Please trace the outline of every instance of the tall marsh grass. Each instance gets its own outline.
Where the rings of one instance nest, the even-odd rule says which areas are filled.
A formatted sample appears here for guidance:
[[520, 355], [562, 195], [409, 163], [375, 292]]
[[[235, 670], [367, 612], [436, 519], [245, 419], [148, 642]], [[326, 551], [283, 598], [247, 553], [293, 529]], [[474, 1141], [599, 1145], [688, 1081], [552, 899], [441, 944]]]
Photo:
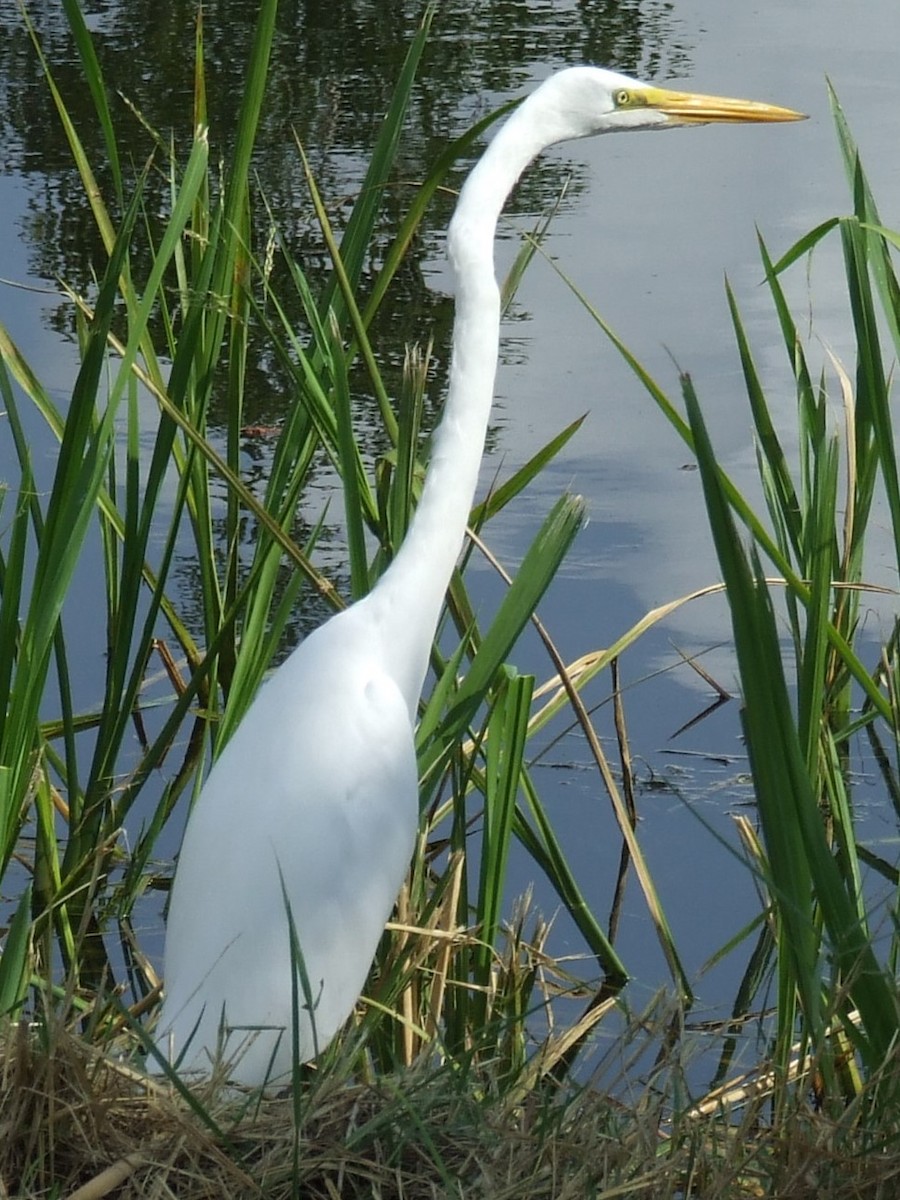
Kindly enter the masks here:
[[[47, 1033], [76, 1017], [87, 1041], [120, 1048], [158, 998], [158, 981], [134, 924], [145, 891], [167, 886], [157, 853], [282, 648], [296, 610], [314, 598], [333, 609], [366, 592], [390, 560], [410, 521], [422, 477], [428, 351], [410, 351], [401, 392], [393, 397], [370, 333], [434, 193], [494, 117], [487, 118], [446, 149], [424, 178], [365, 295], [360, 284], [433, 18], [430, 8], [410, 49], [351, 215], [337, 231], [307, 165], [309, 195], [331, 263], [324, 283], [305, 272], [259, 193], [251, 170], [275, 25], [276, 0], [262, 0], [236, 135], [222, 162], [207, 125], [203, 27], [198, 19], [192, 143], [182, 158], [159, 135], [140, 170], [123, 166], [134, 127], [120, 125], [78, 2], [62, 0], [106, 152], [102, 188], [33, 29], [34, 45], [106, 254], [105, 267], [90, 294], [67, 293], [79, 330], [80, 367], [64, 412], [0, 325], [0, 391], [20, 478], [5, 491], [0, 587], [0, 880], [18, 889], [0, 959], [0, 1015], [8, 1028], [23, 1015]], [[811, 1084], [819, 1106], [851, 1123], [892, 1123], [896, 1102], [897, 866], [860, 843], [854, 808], [852, 738], [863, 730], [876, 747], [886, 794], [898, 805], [898, 638], [874, 649], [860, 640], [860, 593], [873, 496], [884, 493], [900, 566], [900, 499], [889, 398], [891, 373], [881, 339], [900, 349], [900, 290], [890, 256], [899, 236], [883, 228], [838, 103], [833, 108], [855, 203], [851, 215], [825, 223], [776, 261], [760, 249], [798, 403], [799, 459], [793, 464], [771, 413], [734, 297], [728, 297], [756, 435], [766, 509], [758, 514], [717, 463], [689, 377], [672, 400], [597, 317], [677, 433], [696, 454], [733, 621], [758, 819], [741, 818], [738, 833], [762, 898], [760, 916], [745, 933], [749, 965], [732, 1015], [736, 1024], [759, 1004], [774, 978], [775, 1012], [762, 1092], [784, 1116]], [[434, 1054], [520, 1113], [528, 1096], [538, 1107], [580, 1063], [581, 1049], [612, 1008], [629, 971], [571, 869], [528, 766], [528, 743], [566, 707], [584, 731], [683, 1007], [692, 992], [627, 804], [579, 693], [686, 596], [642, 617], [609, 648], [566, 665], [535, 613], [584, 516], [580, 499], [563, 495], [545, 519], [490, 624], [479, 626], [462, 567], [453, 579], [432, 659], [433, 685], [420, 713], [421, 820], [417, 852], [353, 1029], [326, 1054], [317, 1081], [383, 1079]], [[782, 275], [824, 237], [841, 238], [856, 344], [855, 368], [813, 372], [781, 286]], [[516, 839], [569, 913], [599, 982], [588, 987], [549, 955], [542, 921], [524, 911], [509, 920], [507, 863]], [[66, 610], [77, 562], [89, 541], [102, 549], [95, 604], [107, 647], [102, 701], [91, 712], [78, 709]], [[261, 338], [295, 397], [274, 440], [264, 483], [249, 480], [242, 456], [250, 347]], [[322, 461], [341, 478], [349, 578], [345, 596], [316, 564], [323, 521], [298, 536], [304, 492]], [[490, 539], [490, 523], [578, 432], [568, 427], [472, 511], [473, 546]], [[59, 446], [51, 489], [36, 489], [25, 407], [36, 409]], [[514, 670], [516, 640], [535, 622], [551, 664], [541, 686]], [[362, 443], [352, 397], [364, 386], [376, 403], [384, 452], [373, 467]], [[581, 1017], [532, 1041], [530, 1022], [561, 993], [575, 997]], [[187, 553], [196, 565], [196, 611], [183, 612], [172, 564]], [[884, 878], [893, 894], [873, 926], [864, 867]], [[149, 177], [165, 174], [168, 205], [162, 219], [144, 205]], [[748, 1091], [721, 1091], [709, 1103], [713, 1112], [747, 1101]], [[829, 413], [836, 379], [846, 420], [836, 431]], [[686, 1131], [701, 1108], [672, 1100]], [[164, 664], [166, 688], [147, 691], [154, 663]], [[517, 279], [540, 240], [540, 230], [512, 272]], [[656, 1159], [676, 1144], [662, 1139], [656, 1112]]]

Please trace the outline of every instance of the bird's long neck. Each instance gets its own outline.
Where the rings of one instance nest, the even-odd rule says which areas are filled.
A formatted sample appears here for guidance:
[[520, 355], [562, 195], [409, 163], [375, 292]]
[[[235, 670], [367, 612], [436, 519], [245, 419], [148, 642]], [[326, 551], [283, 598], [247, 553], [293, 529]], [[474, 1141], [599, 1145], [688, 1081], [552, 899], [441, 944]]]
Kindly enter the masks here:
[[446, 589], [461, 546], [478, 477], [494, 390], [500, 323], [500, 296], [494, 272], [493, 253], [497, 222], [506, 198], [523, 170], [547, 142], [528, 126], [528, 101], [502, 127], [467, 179], [448, 231], [448, 254], [456, 282], [455, 316], [448, 392], [443, 417], [434, 437], [433, 449], [418, 509], [398, 554], [369, 597], [385, 633], [390, 672], [400, 686], [414, 718]]

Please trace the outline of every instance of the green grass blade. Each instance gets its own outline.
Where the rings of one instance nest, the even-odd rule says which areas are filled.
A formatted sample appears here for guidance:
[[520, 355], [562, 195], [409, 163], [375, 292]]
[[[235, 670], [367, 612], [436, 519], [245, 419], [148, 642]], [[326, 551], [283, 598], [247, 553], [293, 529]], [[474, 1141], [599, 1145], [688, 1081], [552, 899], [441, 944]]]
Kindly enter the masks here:
[[477, 139], [493, 125], [504, 117], [521, 103], [521, 99], [514, 99], [479, 121], [463, 134], [448, 145], [435, 162], [423, 183], [419, 186], [376, 279], [363, 312], [363, 324], [367, 329], [377, 312], [400, 265], [404, 260], [431, 200], [459, 159], [468, 153]]
[[787, 460], [766, 402], [765, 394], [757, 372], [743, 324], [730, 284], [726, 282], [726, 294], [738, 348], [757, 438], [768, 470], [768, 475], [776, 501], [776, 512], [787, 534], [796, 559], [802, 562], [802, 526], [800, 505], [787, 464]]
[[491, 712], [486, 747], [484, 818], [477, 905], [480, 941], [473, 953], [473, 975], [476, 983], [486, 990], [477, 998], [482, 1008], [482, 1025], [487, 1011], [487, 995], [494, 952], [506, 899], [505, 885], [510, 842], [523, 767], [534, 679], [507, 669], [505, 682]]
[[493, 621], [483, 638], [461, 688], [458, 703], [465, 704], [467, 697], [479, 695], [506, 659], [515, 641], [533, 614], [584, 521], [585, 505], [582, 497], [565, 495], [555, 503], [525, 555], [512, 585], [507, 591]]
[[[20, 500], [11, 521], [6, 552], [0, 563], [0, 680], [0, 696], [5, 700], [0, 706], [0, 745], [9, 715], [8, 704], [20, 642], [19, 614], [26, 582], [26, 558], [28, 543], [29, 506], [24, 500]], [[21, 490], [25, 496], [35, 487], [27, 460], [21, 466]], [[4, 836], [3, 845], [8, 846], [8, 839]], [[5, 374], [0, 360], [0, 373]]]
[[[369, 256], [372, 239], [383, 196], [396, 160], [398, 147], [415, 81], [437, 6], [432, 2], [425, 7], [418, 30], [409, 47], [376, 143], [373, 149], [364, 181], [341, 241], [339, 257], [334, 260], [336, 269], [340, 260], [343, 279], [336, 276], [331, 286], [325, 288], [322, 311], [333, 310], [339, 325], [343, 330], [345, 310], [342, 305], [355, 301], [364, 264]], [[353, 320], [357, 336], [361, 324]]]
[[123, 208], [125, 191], [119, 157], [117, 141], [101, 67], [97, 56], [80, 7], [76, 0], [63, 0], [63, 8], [81, 60], [84, 77], [87, 82], [105, 144], [107, 162], [111, 172], [119, 205]]
[[836, 568], [835, 559], [834, 517], [837, 505], [838, 471], [839, 458], [837, 440], [823, 438], [815, 453], [816, 470], [806, 538], [810, 545], [807, 567], [811, 582], [810, 602], [806, 610], [806, 632], [799, 670], [797, 699], [799, 740], [809, 778], [815, 783], [818, 778], [819, 740], [822, 726], [827, 723], [830, 708], [826, 690], [826, 673], [829, 649], [827, 631], [831, 607], [832, 583]]
[[[890, 389], [884, 370], [876, 314], [869, 277], [869, 259], [867, 253], [867, 235], [856, 221], [847, 219], [841, 223], [842, 244], [858, 351], [857, 366], [857, 417], [860, 428], [857, 434], [857, 445], [862, 451], [868, 446], [869, 436], [873, 437], [881, 470], [881, 480], [886, 492], [892, 519], [896, 560], [900, 564], [900, 493], [890, 405]], [[861, 483], [867, 479], [872, 482], [858, 498], [857, 511], [864, 521], [871, 501], [871, 488], [874, 483], [874, 464], [863, 464], [871, 469], [856, 471]]]
[[780, 274], [799, 261], [805, 259], [818, 243], [822, 241], [839, 223], [839, 218], [833, 217], [822, 223], [804, 235], [779, 258], [772, 268], [774, 274]]
[[[360, 456], [354, 436], [350, 385], [341, 351], [340, 331], [332, 314], [331, 330], [333, 359], [335, 363], [335, 406], [337, 421], [337, 450], [343, 487], [348, 552], [351, 572], [351, 594], [355, 601], [369, 592], [369, 575], [363, 514], [376, 508], [361, 468]], [[363, 486], [367, 494], [363, 500]]]
[[474, 506], [470, 518], [470, 525], [475, 529], [480, 529], [484, 523], [501, 511], [533, 481], [540, 475], [580, 429], [585, 419], [585, 415], [577, 418], [547, 443], [509, 478], [496, 488], [492, 488], [485, 500]]
[[390, 490], [386, 505], [382, 505], [391, 545], [396, 548], [401, 545], [414, 514], [415, 498], [420, 490], [421, 478], [418, 473], [419, 457], [419, 440], [425, 404], [425, 391], [430, 355], [430, 346], [424, 353], [417, 345], [406, 349], [398, 412], [398, 433], [396, 449], [396, 465], [390, 479]]
[[[30, 881], [22, 892], [0, 950], [0, 1017], [16, 1021], [27, 993], [30, 976], [31, 912], [32, 887]], [[6, 772], [0, 772], [0, 793], [2, 793], [6, 779]], [[0, 799], [0, 809], [4, 800]]]
[[628, 973], [622, 960], [603, 929], [577, 882], [549, 817], [527, 773], [521, 778], [526, 803], [515, 813], [514, 830], [516, 837], [542, 871], [556, 892], [610, 984], [614, 986], [624, 985], [628, 979]]

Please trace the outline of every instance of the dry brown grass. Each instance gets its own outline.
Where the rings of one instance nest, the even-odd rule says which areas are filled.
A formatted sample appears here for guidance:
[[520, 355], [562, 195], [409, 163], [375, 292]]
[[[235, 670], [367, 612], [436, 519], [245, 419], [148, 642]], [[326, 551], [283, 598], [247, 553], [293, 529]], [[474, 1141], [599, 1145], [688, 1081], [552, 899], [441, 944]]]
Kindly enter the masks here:
[[369, 1084], [316, 1076], [295, 1108], [290, 1098], [253, 1100], [197, 1095], [207, 1120], [166, 1086], [149, 1085], [138, 1073], [109, 1059], [71, 1031], [57, 1030], [49, 1041], [20, 1026], [6, 1029], [0, 1044], [0, 1197], [129, 1198], [205, 1197], [414, 1200], [451, 1196], [489, 1200], [578, 1200], [784, 1197], [793, 1200], [888, 1200], [900, 1194], [900, 1145], [861, 1132], [859, 1113], [831, 1122], [800, 1103], [777, 1131], [764, 1124], [765, 1100], [759, 1099], [737, 1119], [714, 1115], [666, 1120], [670, 1107], [660, 1087], [649, 1088], [631, 1109], [591, 1088], [542, 1089], [512, 1103], [484, 1066], [478, 1070], [422, 1065]]

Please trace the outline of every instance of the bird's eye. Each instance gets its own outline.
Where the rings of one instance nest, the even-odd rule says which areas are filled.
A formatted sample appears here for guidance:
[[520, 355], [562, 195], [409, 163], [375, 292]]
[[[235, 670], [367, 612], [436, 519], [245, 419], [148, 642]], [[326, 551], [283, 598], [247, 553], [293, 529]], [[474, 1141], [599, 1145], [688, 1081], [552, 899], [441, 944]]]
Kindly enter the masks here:
[[628, 90], [622, 89], [615, 94], [615, 103], [617, 107], [627, 107], [630, 102], [631, 98], [630, 94]]

